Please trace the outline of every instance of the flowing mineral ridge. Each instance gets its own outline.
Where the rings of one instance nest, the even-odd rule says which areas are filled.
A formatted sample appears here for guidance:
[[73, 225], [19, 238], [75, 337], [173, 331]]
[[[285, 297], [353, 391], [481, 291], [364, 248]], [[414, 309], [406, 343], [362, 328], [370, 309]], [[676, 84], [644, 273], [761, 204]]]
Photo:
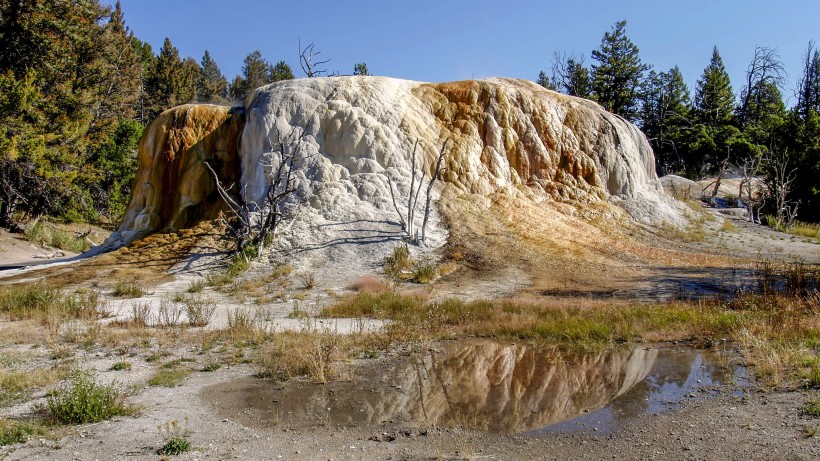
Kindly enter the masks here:
[[[207, 105], [184, 105], [166, 111], [149, 125], [140, 143], [137, 179], [124, 220], [108, 244], [122, 246], [153, 232], [186, 227], [203, 218], [212, 218], [225, 208], [203, 161], [213, 166], [223, 184], [249, 203], [262, 203], [271, 174], [276, 170], [280, 151], [297, 152], [295, 193], [289, 197], [293, 219], [277, 239], [278, 247], [299, 250], [389, 244], [375, 252], [384, 254], [395, 245], [402, 231], [399, 222], [408, 215], [411, 181], [424, 177], [414, 225], [420, 229], [427, 185], [442, 147], [447, 143], [440, 177], [432, 191], [433, 203], [425, 247], [441, 247], [455, 233], [469, 244], [471, 236], [493, 234], [492, 225], [504, 226], [522, 241], [537, 241], [557, 256], [570, 250], [556, 238], [588, 240], [589, 252], [605, 253], [612, 244], [582, 222], [604, 217], [648, 225], [684, 223], [679, 205], [664, 193], [655, 171], [653, 153], [644, 135], [632, 124], [587, 100], [563, 95], [523, 80], [495, 79], [434, 84], [370, 76], [345, 77], [301, 79], [279, 82], [255, 90], [241, 107], [229, 108]], [[345, 257], [352, 260], [369, 250], [357, 249]]]

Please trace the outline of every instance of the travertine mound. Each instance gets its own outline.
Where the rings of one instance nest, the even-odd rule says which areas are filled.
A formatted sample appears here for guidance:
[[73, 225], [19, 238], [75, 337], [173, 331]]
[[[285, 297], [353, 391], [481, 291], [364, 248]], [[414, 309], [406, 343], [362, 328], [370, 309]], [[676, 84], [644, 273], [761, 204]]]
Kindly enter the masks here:
[[526, 81], [506, 79], [430, 84], [377, 77], [339, 77], [281, 82], [255, 90], [246, 103], [247, 123], [242, 140], [242, 177], [253, 200], [262, 199], [268, 169], [259, 166], [271, 162], [271, 145], [289, 136], [298, 137], [305, 160], [302, 175], [303, 192], [328, 213], [336, 213], [335, 205], [391, 210], [387, 176], [408, 197], [411, 172], [410, 158], [415, 140], [419, 140], [419, 164], [429, 178], [437, 155], [445, 140], [450, 139], [442, 179], [460, 193], [485, 195], [500, 191], [511, 194], [523, 194], [537, 201], [546, 199], [583, 203], [607, 200], [619, 204], [642, 222], [677, 219], [676, 208], [664, 193], [654, 170], [654, 156], [645, 138], [636, 127], [592, 102], [559, 94]]
[[[213, 216], [219, 207], [213, 185], [202, 162], [216, 160], [223, 185], [238, 183], [234, 189], [250, 203], [262, 203], [272, 170], [276, 171], [282, 150], [298, 153], [296, 189], [285, 208], [295, 217], [275, 240], [281, 249], [323, 251], [314, 266], [322, 270], [328, 260], [350, 260], [363, 267], [347, 267], [351, 274], [362, 268], [370, 271], [403, 234], [391, 194], [392, 186], [400, 215], [406, 218], [413, 172], [426, 177], [417, 205], [415, 227], [421, 227], [427, 185], [440, 149], [447, 142], [441, 179], [432, 190], [433, 207], [427, 230], [426, 248], [441, 246], [448, 237], [445, 217], [451, 227], [459, 221], [460, 210], [470, 209], [473, 217], [521, 224], [543, 213], [564, 213], [574, 219], [587, 211], [575, 212], [591, 206], [597, 214], [611, 203], [620, 206], [636, 221], [647, 224], [662, 222], [682, 223], [678, 206], [663, 190], [655, 172], [653, 154], [646, 140], [636, 127], [589, 101], [558, 94], [527, 81], [503, 79], [432, 84], [378, 77], [347, 77], [303, 79], [280, 82], [257, 89], [245, 100], [244, 115], [231, 115], [227, 109], [210, 106], [184, 106], [167, 111], [149, 126], [140, 145], [140, 170], [125, 219], [110, 243], [123, 244], [155, 230], [184, 227], [197, 219]], [[503, 202], [499, 197], [512, 199], [522, 211], [518, 220], [512, 207], [501, 217], [487, 211]], [[537, 232], [572, 232], [566, 223], [542, 223]], [[540, 211], [532, 211], [544, 203], [553, 204]], [[411, 154], [417, 144], [415, 169]]]
[[205, 104], [179, 106], [165, 111], [147, 126], [139, 145], [139, 165], [130, 203], [118, 230], [106, 243], [116, 247], [162, 229], [178, 229], [190, 226], [201, 220], [215, 217], [223, 205], [216, 191], [215, 184], [205, 165], [206, 161], [227, 184], [238, 183], [240, 175], [238, 144], [243, 124], [241, 115], [231, 113], [230, 108]]

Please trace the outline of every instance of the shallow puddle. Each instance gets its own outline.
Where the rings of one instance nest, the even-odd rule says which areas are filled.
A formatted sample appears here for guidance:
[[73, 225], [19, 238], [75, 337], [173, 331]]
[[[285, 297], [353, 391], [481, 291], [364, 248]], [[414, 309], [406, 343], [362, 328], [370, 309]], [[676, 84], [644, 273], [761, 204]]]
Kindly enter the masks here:
[[715, 385], [729, 383], [741, 385], [745, 382], [745, 369], [732, 364], [731, 355], [688, 349], [632, 347], [592, 352], [568, 352], [555, 348], [539, 348], [482, 341], [446, 345], [442, 350], [431, 349], [418, 355], [365, 365], [357, 370], [353, 380], [322, 385], [293, 382], [282, 385], [251, 379], [223, 383], [206, 390], [202, 398], [215, 406], [220, 415], [250, 426], [270, 426], [301, 427], [315, 425], [354, 426], [398, 423], [423, 426], [448, 426], [502, 433], [513, 433], [587, 429], [608, 432], [631, 417], [673, 409], [686, 399], [706, 397]]

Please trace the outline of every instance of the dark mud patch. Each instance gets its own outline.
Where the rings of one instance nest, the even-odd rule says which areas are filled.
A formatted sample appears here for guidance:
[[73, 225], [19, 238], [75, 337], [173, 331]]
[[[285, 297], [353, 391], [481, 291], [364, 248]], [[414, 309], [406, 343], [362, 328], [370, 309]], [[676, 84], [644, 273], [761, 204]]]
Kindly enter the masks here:
[[688, 399], [709, 397], [710, 389], [727, 384], [742, 386], [746, 380], [745, 369], [734, 362], [732, 353], [661, 347], [620, 347], [588, 352], [565, 351], [555, 347], [538, 347], [482, 341], [472, 341], [452, 344], [406, 356], [367, 361], [354, 366], [351, 380], [319, 384], [300, 382], [278, 383], [246, 377], [206, 388], [200, 396], [222, 417], [249, 427], [280, 427], [290, 429], [317, 427], [427, 428], [447, 427], [506, 434], [587, 429], [608, 432], [615, 430], [631, 418], [676, 409]]

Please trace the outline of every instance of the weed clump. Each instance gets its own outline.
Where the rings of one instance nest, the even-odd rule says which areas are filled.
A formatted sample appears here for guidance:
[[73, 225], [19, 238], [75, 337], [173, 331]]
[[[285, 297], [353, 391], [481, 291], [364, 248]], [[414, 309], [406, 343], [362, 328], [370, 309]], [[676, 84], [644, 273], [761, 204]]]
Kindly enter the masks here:
[[191, 370], [186, 368], [174, 368], [172, 369], [163, 369], [157, 372], [154, 376], [149, 379], [148, 384], [152, 386], [173, 387], [179, 386], [185, 378], [191, 375]]
[[109, 419], [115, 416], [131, 414], [133, 410], [122, 403], [123, 397], [113, 384], [106, 385], [98, 383], [94, 378], [92, 374], [86, 371], [77, 370], [72, 372], [68, 380], [63, 383], [59, 389], [48, 398], [47, 405], [50, 412], [59, 422], [67, 424], [77, 424], [97, 422]]
[[20, 443], [25, 443], [32, 436], [39, 435], [43, 435], [47, 433], [46, 428], [40, 423], [33, 421], [14, 421], [0, 420], [0, 446], [3, 446]]
[[117, 362], [113, 364], [110, 368], [111, 371], [127, 371], [131, 370], [132, 366], [133, 365], [129, 362], [121, 361], [122, 362]]
[[812, 399], [809, 399], [805, 404], [803, 408], [804, 415], [805, 414], [816, 418], [820, 418], [820, 398], [816, 398]]
[[[156, 454], [163, 456], [174, 456], [183, 454], [191, 450], [191, 444], [187, 437], [187, 429], [185, 430], [180, 429], [178, 421], [174, 420], [170, 424], [168, 423], [159, 426], [159, 431], [165, 434], [165, 442], [162, 447], [157, 450]], [[187, 417], [186, 419], [186, 426], [187, 424]]]
[[188, 320], [188, 325], [196, 327], [203, 327], [208, 325], [216, 309], [216, 304], [211, 298], [192, 295], [184, 300], [184, 310]]
[[118, 281], [115, 286], [112, 292], [112, 296], [122, 298], [138, 298], [146, 295], [147, 291], [137, 281]]
[[408, 247], [405, 243], [394, 248], [392, 253], [384, 259], [384, 271], [387, 276], [393, 279], [398, 280], [402, 279], [407, 271], [412, 267], [412, 261]]

